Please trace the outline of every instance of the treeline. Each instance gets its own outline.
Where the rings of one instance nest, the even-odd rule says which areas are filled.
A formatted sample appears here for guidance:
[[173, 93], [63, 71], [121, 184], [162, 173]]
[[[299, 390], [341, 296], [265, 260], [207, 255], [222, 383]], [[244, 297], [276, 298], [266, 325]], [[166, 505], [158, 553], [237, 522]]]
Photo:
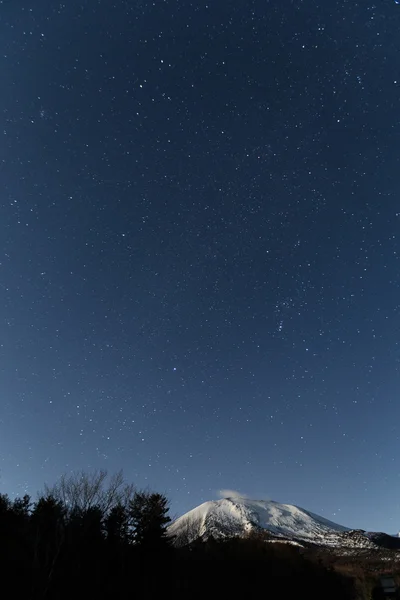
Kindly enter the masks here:
[[221, 597], [260, 594], [282, 598], [339, 598], [343, 600], [355, 598], [351, 580], [318, 563], [308, 560], [297, 549], [279, 544], [269, 544], [257, 537], [219, 542], [211, 540], [177, 548], [166, 532], [170, 521], [168, 501], [163, 494], [136, 490], [125, 482], [121, 472], [108, 479], [105, 470], [91, 474], [81, 473], [63, 477], [55, 486], [46, 488], [34, 502], [29, 496], [12, 500], [0, 493], [0, 563], [1, 585], [13, 598], [65, 600], [84, 598], [97, 600], [141, 597], [158, 598], [161, 594], [181, 598]]

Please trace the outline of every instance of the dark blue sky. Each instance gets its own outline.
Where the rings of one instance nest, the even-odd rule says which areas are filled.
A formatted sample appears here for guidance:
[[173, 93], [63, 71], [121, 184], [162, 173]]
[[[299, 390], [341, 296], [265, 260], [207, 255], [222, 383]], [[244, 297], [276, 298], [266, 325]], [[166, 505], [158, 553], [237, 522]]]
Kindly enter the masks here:
[[5, 0], [0, 3], [1, 130], [0, 163], [0, 490], [13, 494], [36, 493], [44, 481], [51, 483], [63, 472], [83, 468], [123, 469], [128, 480], [168, 493], [175, 514], [215, 497], [220, 488], [233, 488], [252, 496], [297, 504], [348, 526], [395, 531], [400, 528], [399, 399], [400, 284], [399, 243], [400, 209], [400, 7], [392, 1], [367, 2], [312, 0], [117, 1], [83, 0], [66, 2]]

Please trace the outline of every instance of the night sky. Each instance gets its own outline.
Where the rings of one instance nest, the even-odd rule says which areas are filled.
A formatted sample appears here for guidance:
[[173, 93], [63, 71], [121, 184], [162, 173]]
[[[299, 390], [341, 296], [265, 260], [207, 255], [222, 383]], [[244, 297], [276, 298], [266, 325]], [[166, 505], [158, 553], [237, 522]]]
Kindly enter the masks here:
[[112, 473], [122, 467], [128, 481], [168, 494], [175, 515], [216, 497], [226, 487], [246, 494], [299, 505], [345, 525], [394, 532], [400, 528], [400, 243], [400, 6], [394, 1], [294, 0], [113, 0], [4, 0], [0, 2], [0, 113], [2, 118], [0, 160], [0, 490], [11, 495], [35, 492], [67, 471], [105, 467]]

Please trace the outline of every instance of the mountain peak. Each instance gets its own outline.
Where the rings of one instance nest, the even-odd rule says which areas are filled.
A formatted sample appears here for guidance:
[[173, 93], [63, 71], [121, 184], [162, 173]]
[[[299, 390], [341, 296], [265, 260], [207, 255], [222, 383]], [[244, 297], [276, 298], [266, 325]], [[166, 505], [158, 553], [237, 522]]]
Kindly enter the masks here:
[[272, 500], [254, 500], [236, 495], [231, 497], [223, 498], [219, 500], [206, 502], [190, 511], [175, 521], [169, 528], [170, 533], [175, 536], [179, 543], [189, 543], [198, 538], [206, 539], [210, 537], [221, 538], [244, 535], [253, 531], [267, 531], [275, 537], [308, 541], [314, 541], [347, 531], [347, 528], [294, 505], [282, 504]]

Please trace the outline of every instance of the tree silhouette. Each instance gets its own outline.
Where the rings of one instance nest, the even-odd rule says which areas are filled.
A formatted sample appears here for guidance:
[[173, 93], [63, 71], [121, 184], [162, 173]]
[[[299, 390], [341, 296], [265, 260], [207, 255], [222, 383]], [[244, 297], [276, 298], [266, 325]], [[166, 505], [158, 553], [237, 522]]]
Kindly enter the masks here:
[[170, 540], [167, 535], [167, 527], [171, 520], [168, 515], [169, 509], [168, 499], [163, 494], [141, 491], [135, 493], [129, 507], [130, 522], [132, 529], [133, 539], [134, 543], [146, 550], [161, 550], [167, 548], [170, 544]]
[[40, 497], [35, 504], [32, 513], [30, 521], [33, 545], [33, 588], [44, 590], [46, 594], [51, 586], [59, 563], [61, 552], [65, 544], [66, 510], [65, 506], [58, 500], [51, 496]]
[[104, 522], [104, 527], [107, 540], [111, 544], [121, 543], [124, 544], [128, 543], [130, 539], [129, 530], [129, 516], [127, 508], [119, 503], [111, 509], [107, 515]]
[[115, 506], [120, 505], [127, 506], [134, 493], [134, 485], [126, 483], [122, 470], [109, 477], [107, 470], [96, 470], [90, 473], [83, 471], [76, 472], [66, 475], [62, 475], [59, 481], [51, 486], [45, 485], [45, 495], [53, 497], [62, 502], [66, 507], [71, 512], [77, 509], [85, 511], [93, 507], [98, 507], [105, 514]]

